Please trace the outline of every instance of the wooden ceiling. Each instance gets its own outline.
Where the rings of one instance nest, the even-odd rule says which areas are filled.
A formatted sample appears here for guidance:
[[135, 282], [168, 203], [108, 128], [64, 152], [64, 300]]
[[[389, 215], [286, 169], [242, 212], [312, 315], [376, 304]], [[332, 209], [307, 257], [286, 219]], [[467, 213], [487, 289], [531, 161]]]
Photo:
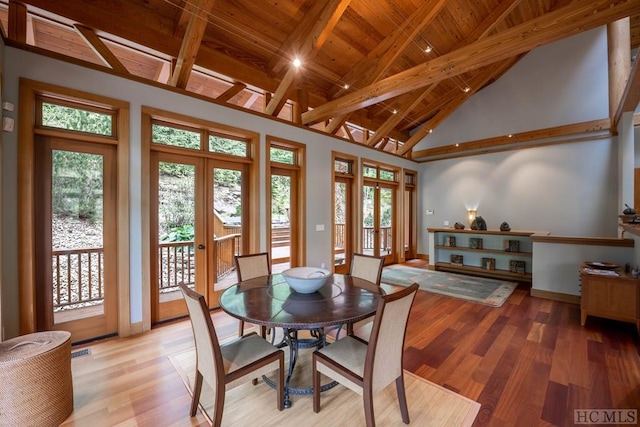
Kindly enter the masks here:
[[[224, 103], [274, 116], [358, 143], [410, 157], [414, 146], [474, 93], [496, 80], [530, 49], [630, 16], [630, 51], [640, 45], [640, 0], [233, 0], [0, 0], [0, 21], [9, 44], [18, 46], [25, 44], [109, 68], [121, 74], [169, 85]], [[291, 64], [296, 57], [302, 61], [298, 69]]]

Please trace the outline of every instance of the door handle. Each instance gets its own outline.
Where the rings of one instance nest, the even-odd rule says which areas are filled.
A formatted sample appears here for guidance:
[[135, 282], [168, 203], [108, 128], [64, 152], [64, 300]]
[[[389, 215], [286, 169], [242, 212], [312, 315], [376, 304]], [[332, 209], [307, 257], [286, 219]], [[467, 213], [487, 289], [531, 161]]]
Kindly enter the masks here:
[[199, 244], [198, 247], [198, 249], [205, 249], [205, 246], [203, 244]]

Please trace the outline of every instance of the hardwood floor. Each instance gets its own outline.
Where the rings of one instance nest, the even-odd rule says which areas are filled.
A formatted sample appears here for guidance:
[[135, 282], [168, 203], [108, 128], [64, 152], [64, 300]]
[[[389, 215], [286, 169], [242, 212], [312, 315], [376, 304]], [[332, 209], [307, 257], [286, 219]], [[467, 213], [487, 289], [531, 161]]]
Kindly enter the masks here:
[[[470, 303], [425, 292], [418, 292], [412, 311], [406, 339], [405, 368], [425, 378], [479, 402], [482, 406], [475, 423], [479, 426], [573, 426], [574, 409], [640, 409], [640, 341], [634, 325], [590, 317], [584, 327], [580, 326], [579, 306], [530, 297], [527, 289], [518, 288], [502, 307], [496, 308]], [[202, 415], [189, 418], [190, 397], [166, 356], [190, 348], [193, 344], [189, 321], [182, 321], [161, 326], [146, 334], [129, 338], [117, 338], [87, 345], [92, 354], [72, 359], [75, 393], [75, 410], [65, 426], [130, 425], [153, 426], [186, 425], [207, 425]], [[212, 313], [219, 336], [232, 336], [237, 330], [236, 321], [219, 311]], [[411, 425], [420, 426], [420, 420], [413, 418]], [[337, 425], [335, 420], [328, 420], [328, 425]]]

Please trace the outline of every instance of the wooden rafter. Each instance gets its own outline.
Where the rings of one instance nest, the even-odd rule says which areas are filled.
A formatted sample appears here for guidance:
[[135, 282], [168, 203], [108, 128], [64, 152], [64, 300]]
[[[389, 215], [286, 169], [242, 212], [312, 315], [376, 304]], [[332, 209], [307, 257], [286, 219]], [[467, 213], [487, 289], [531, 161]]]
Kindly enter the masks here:
[[[431, 0], [423, 3], [402, 25], [397, 28], [353, 68], [340, 79], [354, 87], [368, 85], [379, 80], [405, 50], [410, 45], [415, 42], [415, 38], [423, 29], [429, 25], [447, 3], [447, 0]], [[345, 88], [337, 87], [329, 94], [333, 97], [338, 96], [345, 92]]]
[[279, 73], [286, 64], [291, 62], [300, 51], [302, 44], [308, 40], [310, 34], [313, 30], [316, 21], [320, 16], [327, 4], [326, 0], [322, 1], [314, 1], [310, 9], [304, 14], [303, 18], [293, 31], [290, 32], [287, 38], [277, 51], [284, 53], [283, 55], [276, 55], [271, 59], [267, 65], [267, 69], [273, 74]]
[[[319, 10], [319, 16], [313, 17], [312, 25], [309, 32], [305, 38], [300, 44], [298, 55], [305, 60], [309, 60], [316, 54], [326, 41], [329, 35], [337, 23], [349, 4], [351, 0], [327, 0], [323, 8]], [[269, 115], [275, 115], [282, 106], [286, 100], [285, 96], [296, 76], [298, 70], [294, 67], [290, 67], [273, 95], [271, 100], [265, 109], [265, 113]], [[310, 19], [305, 19], [302, 24], [306, 27]]]
[[406, 95], [406, 99], [402, 99], [402, 110], [398, 111], [387, 119], [383, 125], [378, 128], [373, 135], [371, 135], [365, 143], [369, 146], [373, 147], [384, 138], [385, 138], [392, 129], [410, 112], [436, 87], [435, 83], [424, 90], [415, 91]]
[[[458, 46], [458, 48], [485, 38], [489, 33], [493, 29], [519, 4], [521, 0], [504, 1], [485, 18], [482, 23], [475, 28]], [[411, 99], [408, 106], [401, 107], [402, 112], [402, 116], [398, 117], [390, 117], [387, 122], [383, 124], [380, 128], [376, 130], [376, 135], [380, 135], [377, 140], [394, 128], [399, 122], [418, 106], [424, 97], [434, 90], [438, 83], [428, 86], [426, 91], [422, 92], [418, 91], [418, 99], [416, 103]], [[458, 94], [448, 94], [447, 99], [448, 100]], [[375, 145], [376, 141], [372, 139], [367, 145]]]
[[635, 110], [640, 103], [640, 65], [639, 67], [640, 58], [636, 57], [630, 72], [621, 101], [613, 120], [612, 127], [615, 130], [623, 113], [635, 111]]
[[[419, 32], [429, 25], [446, 4], [447, 0], [434, 0], [424, 3], [399, 27], [370, 53], [346, 74], [340, 81], [351, 82], [358, 85], [365, 86], [375, 82], [389, 69], [410, 43], [412, 43]], [[336, 126], [328, 128], [327, 132], [332, 134], [349, 119], [349, 115], [345, 114], [334, 118]], [[330, 93], [330, 97], [337, 97], [347, 89], [339, 87]]]
[[27, 40], [27, 6], [17, 1], [11, 0], [9, 1], [8, 16], [8, 35], [9, 39], [24, 44]]
[[470, 88], [469, 92], [465, 92], [461, 91], [457, 96], [450, 100], [448, 104], [438, 111], [435, 116], [418, 129], [412, 135], [398, 150], [397, 154], [402, 155], [406, 154], [429, 133], [442, 122], [480, 88], [497, 75], [501, 74], [520, 58], [511, 58], [488, 66], [481, 72], [476, 75], [470, 82]]
[[215, 0], [194, 0], [193, 4], [191, 8], [185, 8], [185, 12], [190, 14], [181, 46], [180, 51], [176, 59], [176, 64], [168, 84], [180, 88], [185, 88], [187, 84], [200, 47], [201, 42], [208, 22], [208, 16], [213, 7]]
[[412, 153], [412, 158], [417, 159], [438, 158], [438, 159], [464, 156], [466, 152], [476, 152], [474, 153], [489, 151], [504, 151], [506, 147], [534, 141], [542, 141], [555, 138], [561, 138], [575, 135], [579, 135], [608, 130], [610, 121], [609, 118], [568, 125], [559, 126], [532, 131], [483, 139], [481, 140], [458, 143], [421, 150], [417, 150]]
[[329, 102], [303, 114], [303, 123], [311, 125], [335, 116], [351, 112], [402, 94], [481, 67], [506, 58], [513, 57], [537, 47], [559, 40], [570, 34], [576, 34], [624, 17], [640, 13], [640, 3], [635, 0], [576, 0], [567, 6], [533, 19], [492, 36], [466, 46], [405, 71], [379, 81], [364, 88]]
[[122, 63], [105, 44], [95, 32], [94, 30], [79, 24], [75, 24], [74, 27], [77, 32], [94, 52], [105, 64], [109, 66], [115, 71], [124, 74], [130, 74], [126, 68]]
[[224, 92], [217, 97], [216, 96], [216, 100], [223, 102], [227, 102], [227, 101], [235, 96], [247, 87], [245, 83], [235, 82], [233, 85]]

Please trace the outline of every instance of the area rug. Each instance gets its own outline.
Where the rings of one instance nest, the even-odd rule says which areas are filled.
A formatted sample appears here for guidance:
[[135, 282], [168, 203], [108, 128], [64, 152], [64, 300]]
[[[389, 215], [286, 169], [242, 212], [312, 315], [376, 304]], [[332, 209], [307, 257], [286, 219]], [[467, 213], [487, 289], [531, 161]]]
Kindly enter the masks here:
[[391, 265], [383, 269], [381, 282], [384, 283], [407, 286], [417, 282], [421, 290], [496, 307], [501, 307], [517, 287], [517, 283], [457, 274], [446, 273], [430, 270], [400, 265]]
[[[275, 391], [261, 379], [255, 387], [250, 382], [227, 391], [223, 412], [222, 425], [235, 427], [244, 426], [335, 426], [340, 425], [365, 426], [362, 397], [341, 384], [321, 394], [321, 409], [319, 413], [313, 412], [311, 395], [292, 395], [292, 407], [278, 412]], [[471, 426], [477, 415], [481, 404], [405, 371], [405, 385], [411, 426], [441, 426], [445, 427]], [[380, 426], [403, 425], [397, 400], [394, 382], [374, 396], [374, 410], [376, 424]], [[190, 350], [168, 357], [191, 395], [195, 367], [195, 350]], [[200, 400], [200, 411], [204, 411], [210, 422], [213, 405], [213, 391], [204, 384]], [[310, 381], [310, 354], [302, 354], [294, 376], [301, 370], [308, 371]]]

